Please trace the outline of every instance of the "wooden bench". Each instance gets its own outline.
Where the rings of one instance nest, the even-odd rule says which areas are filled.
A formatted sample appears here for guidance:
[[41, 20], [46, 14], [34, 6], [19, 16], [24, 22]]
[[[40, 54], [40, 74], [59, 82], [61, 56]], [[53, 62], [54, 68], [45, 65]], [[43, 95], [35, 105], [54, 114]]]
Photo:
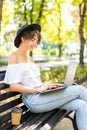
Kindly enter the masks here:
[[[57, 109], [54, 110], [46, 113], [36, 114], [30, 112], [22, 102], [20, 93], [14, 92], [10, 92], [9, 87], [9, 85], [7, 85], [2, 82], [4, 78], [5, 72], [6, 71], [2, 71], [1, 73], [0, 71], [0, 130], [48, 130], [53, 129], [53, 127], [65, 117], [66, 118], [70, 119], [72, 122], [74, 130], [78, 130], [76, 126], [75, 117], [76, 116], [72, 117], [74, 118], [70, 117], [70, 115], [72, 112], [73, 111], [69, 111]], [[21, 107], [23, 111], [22, 115], [21, 124], [17, 126], [12, 125], [11, 122], [11, 111], [13, 107], [15, 107], [16, 106]]]

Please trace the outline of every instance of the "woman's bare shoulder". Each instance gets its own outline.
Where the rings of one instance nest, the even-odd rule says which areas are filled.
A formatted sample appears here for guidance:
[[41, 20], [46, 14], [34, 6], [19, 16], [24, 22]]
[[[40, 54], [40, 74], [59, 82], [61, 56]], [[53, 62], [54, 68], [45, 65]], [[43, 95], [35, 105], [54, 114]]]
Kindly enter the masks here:
[[8, 60], [8, 64], [16, 64], [17, 62], [17, 55], [15, 51], [14, 53], [9, 56]]

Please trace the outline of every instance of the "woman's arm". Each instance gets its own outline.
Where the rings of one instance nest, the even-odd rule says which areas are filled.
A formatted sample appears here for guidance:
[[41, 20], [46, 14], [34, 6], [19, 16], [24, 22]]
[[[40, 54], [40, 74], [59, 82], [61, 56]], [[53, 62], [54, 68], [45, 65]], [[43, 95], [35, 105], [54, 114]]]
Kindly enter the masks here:
[[49, 88], [48, 87], [47, 85], [42, 85], [41, 87], [37, 88], [30, 88], [27, 86], [26, 86], [19, 84], [10, 84], [10, 90], [13, 91], [18, 92], [31, 93], [39, 93], [44, 91]]
[[10, 84], [10, 90], [13, 91], [18, 92], [31, 93], [40, 93], [48, 89], [50, 89], [63, 86], [63, 84], [56, 84], [48, 83], [44, 83], [46, 84], [42, 84], [42, 86], [38, 88], [30, 88], [27, 86], [26, 86], [19, 84]]
[[10, 84], [10, 90], [13, 91], [18, 92], [31, 93], [37, 93], [37, 90], [33, 88], [30, 88], [26, 86], [24, 86], [20, 84]]

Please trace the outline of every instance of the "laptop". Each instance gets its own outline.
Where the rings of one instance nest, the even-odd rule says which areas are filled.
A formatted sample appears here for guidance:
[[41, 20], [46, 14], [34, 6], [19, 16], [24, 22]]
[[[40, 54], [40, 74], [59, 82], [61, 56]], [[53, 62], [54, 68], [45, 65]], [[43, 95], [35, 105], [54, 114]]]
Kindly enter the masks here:
[[[74, 61], [70, 61], [69, 65], [68, 66], [67, 71], [65, 76], [64, 85], [62, 87], [58, 87], [46, 90], [41, 93], [44, 93], [51, 92], [52, 91], [65, 89], [67, 87], [73, 84], [76, 70], [78, 63]], [[55, 84], [57, 84], [56, 82]]]

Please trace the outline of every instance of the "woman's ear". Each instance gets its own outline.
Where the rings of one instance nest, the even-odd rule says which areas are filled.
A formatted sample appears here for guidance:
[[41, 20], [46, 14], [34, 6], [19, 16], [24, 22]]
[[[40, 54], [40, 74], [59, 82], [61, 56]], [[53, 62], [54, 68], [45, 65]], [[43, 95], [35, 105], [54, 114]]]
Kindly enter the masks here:
[[22, 36], [21, 39], [22, 43], [24, 40], [24, 38]]

